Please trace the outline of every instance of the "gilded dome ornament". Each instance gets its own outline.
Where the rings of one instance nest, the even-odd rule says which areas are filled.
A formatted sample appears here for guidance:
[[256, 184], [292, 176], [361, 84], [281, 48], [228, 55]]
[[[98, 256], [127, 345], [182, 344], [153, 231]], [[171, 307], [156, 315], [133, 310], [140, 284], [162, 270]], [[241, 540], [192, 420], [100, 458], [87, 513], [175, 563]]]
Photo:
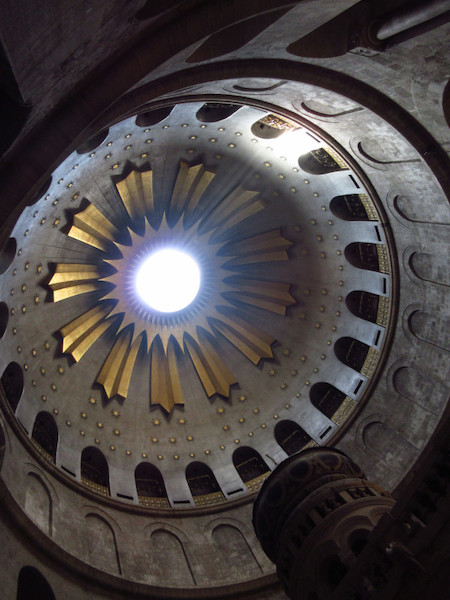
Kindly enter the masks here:
[[[282, 315], [296, 301], [290, 293], [290, 284], [271, 280], [270, 272], [261, 278], [261, 266], [289, 260], [288, 249], [293, 243], [283, 236], [280, 229], [258, 232], [246, 238], [235, 234], [235, 227], [264, 209], [259, 193], [239, 186], [212, 206], [204, 200], [204, 194], [216, 175], [202, 164], [191, 166], [181, 160], [171, 198], [165, 203], [153, 194], [153, 170], [133, 170], [115, 185], [129, 220], [126, 232], [127, 243], [123, 243], [125, 227], [117, 227], [92, 203], [75, 215], [68, 236], [101, 251], [104, 257], [93, 264], [58, 263], [49, 284], [55, 302], [93, 291], [100, 292], [100, 297], [91, 308], [61, 328], [62, 351], [78, 362], [102, 334], [113, 325], [117, 326], [114, 343], [105, 359], [95, 382], [103, 387], [108, 399], [118, 396], [126, 400], [134, 367], [139, 351], [145, 352], [151, 361], [150, 374], [150, 401], [170, 413], [175, 405], [184, 405], [183, 388], [179, 372], [179, 362], [183, 355], [188, 355], [208, 397], [218, 394], [229, 399], [230, 387], [238, 381], [215, 348], [218, 337], [222, 336], [256, 365], [263, 359], [273, 357], [271, 347], [275, 339], [251, 323], [251, 309], [260, 309]], [[202, 280], [197, 296], [185, 309], [166, 313], [154, 310], [142, 302], [135, 290], [135, 274], [144, 259], [151, 253], [164, 248], [174, 248], [187, 252], [199, 264]]]

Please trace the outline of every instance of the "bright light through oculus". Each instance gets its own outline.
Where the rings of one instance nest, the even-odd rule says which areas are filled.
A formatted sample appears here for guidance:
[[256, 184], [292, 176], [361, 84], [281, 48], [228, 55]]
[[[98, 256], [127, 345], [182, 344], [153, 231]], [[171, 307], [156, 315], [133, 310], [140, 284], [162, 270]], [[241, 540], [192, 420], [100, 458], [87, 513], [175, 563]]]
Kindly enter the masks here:
[[198, 293], [201, 279], [199, 266], [191, 256], [181, 251], [167, 248], [156, 252], [145, 259], [137, 272], [135, 282], [138, 295], [145, 304], [157, 311], [167, 313], [179, 311], [188, 306], [194, 300]]

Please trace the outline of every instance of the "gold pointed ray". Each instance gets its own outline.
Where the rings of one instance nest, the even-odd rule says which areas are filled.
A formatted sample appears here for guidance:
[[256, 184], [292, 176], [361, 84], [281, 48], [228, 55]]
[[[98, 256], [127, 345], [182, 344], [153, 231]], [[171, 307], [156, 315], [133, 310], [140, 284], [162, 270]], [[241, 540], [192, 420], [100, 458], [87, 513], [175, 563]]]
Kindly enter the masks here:
[[159, 404], [166, 412], [170, 413], [176, 403], [183, 406], [184, 402], [176, 359], [176, 350], [174, 338], [172, 337], [166, 353], [157, 337], [152, 344], [151, 365], [151, 378], [150, 382], [151, 390], [151, 405]]
[[112, 305], [106, 305], [102, 304], [96, 306], [62, 328], [60, 332], [63, 338], [63, 342], [62, 347], [63, 353], [71, 354], [74, 360], [78, 362], [85, 353], [102, 334], [107, 329], [116, 321], [113, 318], [105, 319], [112, 309]]
[[225, 397], [229, 398], [229, 389], [232, 384], [237, 383], [237, 379], [234, 376], [228, 369], [218, 354], [214, 349], [204, 333], [200, 330], [198, 333], [198, 342], [191, 338], [189, 335], [185, 334], [184, 341], [197, 373], [209, 398], [217, 393]]
[[73, 224], [68, 233], [69, 237], [76, 239], [101, 250], [106, 251], [111, 248], [110, 242], [114, 242], [117, 237], [119, 232], [115, 227], [93, 204], [89, 204], [84, 210], [74, 216]]
[[225, 310], [225, 307], [217, 307], [222, 314], [217, 318], [210, 318], [214, 328], [221, 333], [240, 351], [256, 365], [263, 358], [273, 358], [271, 346], [276, 340], [263, 332], [246, 321], [238, 317], [234, 311], [230, 310]]
[[242, 279], [234, 279], [230, 284], [235, 288], [231, 291], [223, 292], [222, 296], [229, 301], [236, 301], [240, 302], [282, 315], [286, 315], [286, 307], [295, 303], [296, 301], [290, 293], [290, 284], [258, 280]]
[[126, 400], [133, 369], [142, 339], [140, 336], [131, 344], [131, 332], [125, 331], [118, 336], [114, 345], [103, 365], [101, 370], [95, 381], [103, 387], [109, 400], [117, 394]]
[[140, 172], [133, 169], [126, 178], [115, 184], [127, 212], [132, 222], [138, 221], [146, 216], [149, 217], [153, 216], [155, 208], [154, 206], [153, 185], [153, 174], [152, 170]]
[[[204, 165], [201, 164], [193, 166], [189, 166], [186, 162], [180, 160], [180, 165], [171, 199], [168, 213], [170, 222], [175, 223], [180, 217], [183, 212], [185, 213], [185, 220], [192, 214], [206, 188], [215, 176], [214, 172], [206, 170]], [[185, 212], [189, 206], [189, 213]]]
[[259, 197], [259, 192], [246, 190], [239, 186], [222, 200], [202, 221], [201, 228], [204, 232], [214, 229], [211, 238], [216, 238], [221, 235], [224, 231], [230, 229], [245, 219], [255, 214], [264, 208], [265, 204]]
[[273, 230], [231, 244], [227, 244], [222, 253], [226, 256], [235, 256], [224, 264], [224, 268], [228, 268], [256, 263], [276, 261], [285, 261], [289, 259], [287, 250], [292, 244], [292, 242], [283, 237], [280, 230]]
[[48, 285], [53, 290], [53, 301], [55, 302], [80, 294], [101, 289], [102, 285], [97, 281], [102, 274], [101, 268], [97, 265], [83, 264], [67, 264], [57, 263], [55, 272]]

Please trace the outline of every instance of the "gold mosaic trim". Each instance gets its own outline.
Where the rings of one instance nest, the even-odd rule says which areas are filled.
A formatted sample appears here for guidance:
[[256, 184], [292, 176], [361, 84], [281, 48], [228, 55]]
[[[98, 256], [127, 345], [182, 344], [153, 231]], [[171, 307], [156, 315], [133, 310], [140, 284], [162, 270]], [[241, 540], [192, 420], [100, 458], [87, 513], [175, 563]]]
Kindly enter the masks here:
[[149, 497], [139, 495], [138, 498], [140, 504], [144, 506], [156, 508], [170, 508], [170, 504], [167, 498]]
[[299, 128], [298, 124], [288, 119], [281, 118], [281, 117], [273, 114], [269, 114], [258, 121], [275, 129], [284, 130], [290, 130], [294, 129]]
[[216, 492], [210, 494], [195, 496], [193, 497], [195, 505], [197, 507], [201, 506], [205, 506], [217, 504], [225, 501], [225, 498], [222, 492]]
[[377, 315], [376, 322], [379, 326], [387, 327], [388, 325], [390, 313], [390, 298], [384, 296], [380, 296], [379, 298]]
[[270, 475], [271, 471], [267, 471], [267, 472], [253, 479], [246, 482], [245, 484], [249, 491], [249, 492], [253, 492], [258, 491], [265, 480], [269, 475]]
[[54, 459], [53, 458], [36, 440], [32, 439], [32, 441], [34, 445], [40, 454], [47, 460], [52, 463], [54, 463]]
[[372, 201], [367, 194], [359, 194], [359, 196], [363, 205], [369, 220], [375, 221], [379, 221], [379, 218], [374, 205]]
[[341, 405], [338, 409], [334, 414], [332, 418], [333, 422], [340, 426], [343, 424], [350, 415], [356, 406], [356, 402], [350, 397], [346, 396]]
[[379, 267], [379, 271], [383, 273], [390, 274], [390, 266], [389, 257], [388, 253], [387, 246], [383, 244], [376, 244], [378, 257]]
[[324, 149], [332, 158], [340, 168], [342, 170], [346, 170], [349, 168], [345, 161], [343, 159], [333, 148], [329, 147], [324, 147]]
[[94, 491], [103, 495], [108, 496], [110, 495], [109, 491], [109, 487], [103, 486], [83, 477], [81, 477], [81, 482], [87, 487]]
[[372, 347], [370, 347], [365, 361], [361, 370], [361, 374], [368, 378], [372, 376], [375, 370], [377, 364], [379, 360], [380, 354], [379, 350]]

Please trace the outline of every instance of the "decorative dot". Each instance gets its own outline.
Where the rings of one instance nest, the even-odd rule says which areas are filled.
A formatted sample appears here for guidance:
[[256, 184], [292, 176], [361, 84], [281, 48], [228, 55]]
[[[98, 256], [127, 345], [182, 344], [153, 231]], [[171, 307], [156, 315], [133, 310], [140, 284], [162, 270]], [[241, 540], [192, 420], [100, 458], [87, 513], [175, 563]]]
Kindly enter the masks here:
[[200, 127], [201, 128], [203, 129], [207, 127], [207, 125], [203, 124], [201, 124]]
[[323, 361], [326, 357], [326, 355], [325, 354], [321, 354], [321, 358]]
[[158, 419], [153, 419], [153, 424], [157, 426], [161, 425], [160, 424], [160, 420]]
[[10, 291], [10, 295], [13, 296], [14, 294], [14, 289], [11, 289]]
[[34, 298], [34, 302], [35, 304], [39, 304], [40, 300], [40, 298], [38, 294], [35, 294]]
[[89, 401], [92, 405], [96, 404], [96, 399], [92, 396], [89, 397]]
[[50, 387], [53, 392], [56, 392], [57, 391], [57, 387], [55, 383], [51, 383]]
[[339, 302], [343, 301], [343, 296], [338, 296], [338, 301], [341, 301]]
[[188, 137], [190, 138], [188, 139], [194, 140], [198, 139], [198, 136], [194, 135], [192, 135]]
[[303, 312], [299, 314], [299, 318], [300, 320], [304, 320], [306, 317], [305, 312], [304, 314]]
[[46, 402], [47, 399], [45, 395], [41, 395], [41, 400], [44, 402]]
[[273, 416], [273, 419], [278, 419], [279, 417], [279, 416], [276, 412]]
[[221, 407], [217, 409], [217, 413], [222, 414], [224, 414], [225, 411], [224, 408]]
[[307, 357], [304, 355], [303, 354], [300, 358], [301, 361], [304, 362], [305, 362]]
[[180, 455], [177, 454], [173, 455], [173, 459], [176, 460], [180, 459], [179, 458], [179, 456]]
[[280, 385], [280, 387], [283, 391], [284, 390], [287, 388], [287, 384], [285, 383], [284, 383]]
[[24, 370], [27, 371], [28, 369], [28, 365], [26, 362], [24, 365]]
[[89, 155], [90, 157], [94, 157], [96, 153], [95, 151], [91, 152]]
[[214, 158], [218, 160], [219, 160], [223, 157], [222, 156], [221, 154], [218, 154], [214, 155]]
[[224, 450], [225, 449], [225, 445], [220, 445], [219, 449], [220, 447], [220, 450]]
[[321, 290], [322, 295], [327, 295], [328, 292], [326, 288], [325, 288]]
[[276, 373], [275, 369], [270, 369], [269, 374], [270, 376], [274, 376]]
[[323, 259], [327, 258], [326, 257], [326, 253], [324, 252], [320, 252], [320, 257]]
[[300, 398], [300, 394], [301, 395], [298, 391], [296, 394], [297, 399], [298, 398]]
[[97, 427], [101, 429], [104, 427], [103, 423], [101, 422], [97, 422]]
[[126, 450], [125, 453], [128, 457], [129, 456], [131, 455], [131, 451], [130, 450]]
[[14, 315], [15, 313], [15, 309], [13, 308], [11, 308], [11, 315]]
[[334, 333], [337, 329], [337, 327], [336, 326], [332, 326], [332, 328], [331, 328]]
[[341, 316], [341, 312], [340, 311], [336, 311], [336, 316], [339, 317]]
[[208, 455], [210, 454], [210, 450], [208, 448], [206, 451], [205, 449], [205, 454]]
[[63, 373], [64, 375], [64, 367], [63, 369], [62, 365], [58, 365], [57, 370], [58, 374], [62, 375]]
[[67, 186], [67, 187], [69, 190], [72, 186], [73, 188], [73, 182], [70, 182]]
[[235, 439], [234, 442], [235, 444], [239, 444], [240, 442], [240, 440], [239, 439]]
[[333, 225], [333, 221], [331, 220], [329, 220], [327, 221], [328, 225]]
[[166, 124], [166, 125], [163, 126], [163, 129], [168, 129], [170, 126]]
[[338, 268], [338, 270], [342, 271], [343, 270], [343, 266], [341, 265], [339, 265]]
[[228, 431], [230, 428], [230, 426], [228, 425], [224, 425], [223, 427], [224, 431]]
[[261, 426], [262, 429], [265, 429], [267, 426], [264, 422]]
[[217, 141], [216, 138], [211, 138], [210, 137], [209, 142], [214, 143]]
[[127, 133], [124, 137], [127, 139], [129, 139], [131, 137], [131, 133]]
[[145, 158], [149, 155], [145, 152], [144, 152], [140, 154], [141, 158]]
[[237, 146], [233, 143], [229, 143], [228, 146], [228, 147], [233, 149], [234, 148]]
[[146, 140], [145, 141], [146, 144], [151, 144], [153, 141], [154, 140], [150, 138]]
[[110, 449], [111, 451], [115, 451], [115, 449], [116, 449], [114, 445], [110, 445]]
[[240, 419], [239, 417], [239, 423], [241, 423], [241, 424], [245, 422], [245, 418], [241, 417]]
[[321, 327], [321, 323], [320, 322], [316, 322], [315, 324], [315, 328], [318, 329]]
[[288, 402], [285, 406], [286, 409], [290, 409], [291, 407], [291, 406]]
[[26, 305], [22, 305], [21, 310], [23, 314], [26, 313]]
[[189, 455], [191, 458], [195, 457], [195, 453], [194, 452], [190, 452]]
[[260, 412], [259, 408], [254, 408], [253, 411], [254, 414], [258, 414]]
[[293, 377], [294, 376], [297, 374], [297, 370], [293, 369], [290, 371], [290, 373]]
[[192, 439], [194, 439], [192, 435], [188, 435], [186, 438], [188, 442], [189, 441], [190, 442], [194, 440]]
[[331, 339], [330, 341], [329, 339], [327, 342], [327, 345], [331, 345], [332, 343]]
[[84, 419], [88, 418], [87, 417], [87, 413], [83, 411], [80, 414], [80, 416]]
[[81, 432], [79, 432], [81, 436], [85, 436], [85, 431], [81, 430], [79, 431]]
[[120, 416], [120, 412], [116, 409], [113, 409], [111, 412], [111, 413], [114, 417], [118, 417]]
[[238, 136], [242, 136], [242, 132], [238, 131], [234, 133], [236, 134], [234, 135]]
[[178, 423], [182, 425], [186, 423], [186, 420], [184, 418], [180, 418], [179, 420], [178, 418]]
[[309, 292], [311, 291], [307, 288], [304, 289], [304, 294], [305, 296], [309, 296], [311, 292]]
[[110, 153], [109, 153], [103, 158], [107, 159], [111, 158], [112, 154]]
[[314, 219], [311, 219], [310, 222], [312, 225], [316, 225], [317, 223], [318, 222]]
[[150, 128], [147, 128], [143, 131], [146, 133], [150, 132]]
[[295, 193], [297, 192], [295, 191], [297, 191], [295, 187], [291, 187], [289, 188], [290, 192]]
[[14, 327], [12, 330], [13, 335], [16, 335], [17, 333], [17, 328]]
[[163, 456], [161, 455], [157, 455], [157, 459], [159, 460], [163, 460]]
[[305, 385], [309, 386], [310, 385], [310, 381], [308, 380], [306, 380], [305, 383]]
[[323, 240], [322, 236], [318, 235], [316, 236], [316, 240], [320, 242], [321, 241]]
[[53, 412], [55, 415], [59, 414], [59, 411], [56, 407], [54, 410], [53, 408]]
[[184, 128], [188, 127], [188, 124], [187, 123], [183, 123], [181, 126]]
[[120, 430], [116, 428], [116, 429], [113, 430], [113, 434], [117, 436], [120, 435]]
[[152, 443], [158, 443], [158, 438], [156, 437], [152, 437], [151, 439]]
[[174, 437], [170, 437], [169, 440], [170, 443], [176, 443], [176, 438]]
[[147, 453], [143, 453], [141, 454], [142, 458], [147, 458]]
[[304, 183], [307, 184], [309, 184], [309, 180], [308, 179], [304, 179]]
[[33, 381], [31, 382], [33, 387], [36, 387], [37, 383], [35, 380], [31, 380]]
[[56, 206], [58, 204], [59, 200], [57, 199], [55, 199], [52, 203], [53, 206]]
[[339, 286], [343, 286], [344, 284], [344, 282], [343, 281], [339, 281]]
[[39, 263], [36, 268], [37, 275], [38, 273], [39, 275], [42, 271], [43, 266], [42, 263]]
[[113, 164], [111, 168], [113, 169], [117, 169], [118, 168], [120, 163], [116, 163], [114, 164]]
[[323, 305], [322, 304], [319, 308], [320, 312], [325, 312], [325, 306]]
[[242, 402], [246, 400], [246, 396], [245, 395], [241, 395], [239, 398], [240, 401]]
[[65, 421], [66, 425], [70, 427], [71, 425], [71, 421], [69, 420], [67, 420]]
[[21, 350], [21, 346], [17, 346], [17, 352], [20, 353], [21, 353], [22, 349]]
[[279, 179], [283, 180], [285, 179], [285, 175], [281, 173], [279, 173], [278, 176]]
[[95, 442], [96, 444], [100, 444], [100, 440], [97, 438], [96, 437]]
[[316, 192], [314, 192], [313, 195], [314, 197], [318, 197], [320, 195]]
[[313, 369], [314, 373], [318, 373], [319, 371], [320, 370], [316, 367]]

